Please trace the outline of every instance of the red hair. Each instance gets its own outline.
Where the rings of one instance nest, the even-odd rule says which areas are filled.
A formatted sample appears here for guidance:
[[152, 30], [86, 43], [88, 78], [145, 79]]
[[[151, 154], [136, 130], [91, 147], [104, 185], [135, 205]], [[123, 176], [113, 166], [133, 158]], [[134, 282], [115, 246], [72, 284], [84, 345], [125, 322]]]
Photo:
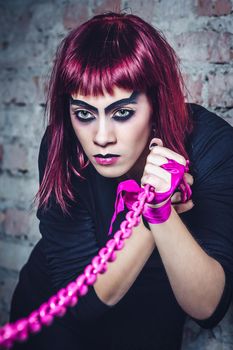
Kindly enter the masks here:
[[68, 207], [66, 197], [74, 202], [75, 198], [72, 192], [71, 179], [72, 174], [83, 178], [82, 171], [89, 163], [71, 125], [69, 113], [69, 95], [79, 92], [83, 95], [103, 95], [105, 90], [112, 95], [114, 86], [130, 90], [142, 91], [146, 93], [152, 105], [156, 136], [162, 139], [165, 146], [188, 158], [185, 148], [185, 140], [192, 130], [192, 122], [189, 117], [184, 98], [184, 86], [178, 63], [178, 59], [174, 51], [160, 32], [136, 15], [113, 12], [95, 16], [70, 32], [63, 40], [58, 48], [49, 84], [46, 107], [48, 112], [50, 129], [48, 136], [49, 140], [48, 157], [42, 182], [36, 196], [39, 200], [39, 206], [47, 205], [49, 197], [53, 191], [62, 211], [68, 213]]

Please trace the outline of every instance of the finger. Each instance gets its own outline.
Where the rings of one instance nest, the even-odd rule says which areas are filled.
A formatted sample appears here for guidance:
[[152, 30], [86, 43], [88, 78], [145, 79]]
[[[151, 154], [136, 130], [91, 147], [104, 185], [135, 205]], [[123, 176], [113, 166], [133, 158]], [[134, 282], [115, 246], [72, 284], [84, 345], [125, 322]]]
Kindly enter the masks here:
[[166, 181], [170, 181], [171, 179], [171, 173], [161, 167], [154, 164], [148, 163], [146, 163], [144, 170], [143, 177], [144, 175], [153, 176], [157, 176]]
[[179, 163], [183, 165], [186, 165], [186, 159], [181, 155], [165, 147], [157, 146], [152, 148], [151, 153], [155, 155], [159, 155], [166, 158], [174, 160]]
[[152, 154], [152, 153], [151, 151], [147, 157], [147, 163], [153, 164], [159, 166], [163, 165], [164, 164], [168, 163], [168, 162], [167, 158], [163, 157], [159, 155]]
[[150, 151], [153, 147], [152, 146], [154, 142], [155, 144], [160, 146], [163, 147], [163, 141], [161, 139], [157, 138], [153, 138], [150, 143], [149, 147]]
[[141, 184], [144, 185], [145, 183], [149, 184], [154, 187], [157, 191], [158, 192], [164, 192], [169, 190], [171, 186], [171, 175], [169, 172], [162, 168], [158, 166], [153, 164], [147, 163], [144, 169], [144, 171], [143, 175], [141, 179]]
[[155, 181], [157, 183], [155, 184], [161, 183], [163, 187], [165, 183], [165, 186], [169, 189], [171, 186], [171, 174], [166, 170], [154, 164], [148, 163], [146, 163], [146, 165], [144, 169], [143, 177], [145, 177], [151, 181]]
[[186, 182], [191, 186], [193, 185], [194, 180], [193, 176], [189, 173], [184, 173], [184, 177]]
[[173, 208], [175, 209], [178, 214], [186, 212], [192, 209], [194, 205], [195, 204], [191, 201], [193, 200], [190, 200], [185, 203], [175, 204], [173, 204]]
[[171, 200], [172, 203], [177, 203], [181, 202], [181, 193], [180, 192], [176, 192], [172, 195]]

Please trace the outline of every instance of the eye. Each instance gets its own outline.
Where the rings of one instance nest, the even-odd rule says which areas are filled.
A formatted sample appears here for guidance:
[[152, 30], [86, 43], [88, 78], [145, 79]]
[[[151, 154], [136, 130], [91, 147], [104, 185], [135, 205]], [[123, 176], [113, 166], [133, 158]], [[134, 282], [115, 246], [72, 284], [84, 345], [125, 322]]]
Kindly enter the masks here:
[[74, 111], [74, 113], [77, 119], [78, 119], [83, 122], [86, 122], [94, 119], [92, 114], [86, 110], [78, 110]]
[[115, 120], [124, 121], [129, 119], [135, 112], [135, 111], [127, 109], [121, 109], [119, 110], [114, 114], [114, 118]]

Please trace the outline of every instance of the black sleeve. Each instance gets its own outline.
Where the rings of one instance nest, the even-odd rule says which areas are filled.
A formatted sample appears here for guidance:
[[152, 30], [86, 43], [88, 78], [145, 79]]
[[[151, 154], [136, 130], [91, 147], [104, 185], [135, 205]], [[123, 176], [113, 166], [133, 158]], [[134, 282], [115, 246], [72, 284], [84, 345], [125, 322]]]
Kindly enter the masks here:
[[[77, 204], [73, 204], [70, 209], [72, 217], [67, 216], [63, 214], [61, 209], [51, 195], [49, 208], [46, 212], [38, 208], [37, 216], [40, 221], [39, 228], [42, 235], [43, 245], [47, 261], [48, 272], [55, 292], [65, 287], [70, 282], [76, 279], [83, 271], [85, 266], [89, 264], [94, 256], [97, 255], [99, 248], [96, 241], [94, 224], [92, 218], [81, 197], [79, 196]], [[93, 286], [89, 286], [89, 291], [86, 296], [80, 298], [76, 306], [68, 309], [78, 320], [92, 320], [100, 316], [111, 307], [100, 300], [94, 290]], [[47, 159], [47, 147], [48, 127], [41, 141], [39, 156], [39, 178], [41, 183], [43, 176]]]
[[224, 270], [226, 279], [225, 287], [220, 301], [215, 311], [210, 318], [203, 320], [194, 319], [198, 324], [204, 328], [211, 328], [217, 325], [224, 316], [228, 308], [232, 298], [233, 282], [233, 213], [232, 209], [233, 195], [233, 128], [226, 122], [216, 115], [205, 110], [204, 114], [201, 118], [207, 118], [201, 122], [200, 128], [192, 144], [192, 160], [194, 180], [193, 191], [193, 199], [194, 205], [193, 209], [188, 212], [181, 214], [181, 216], [189, 230], [207, 254], [217, 260], [222, 266]]

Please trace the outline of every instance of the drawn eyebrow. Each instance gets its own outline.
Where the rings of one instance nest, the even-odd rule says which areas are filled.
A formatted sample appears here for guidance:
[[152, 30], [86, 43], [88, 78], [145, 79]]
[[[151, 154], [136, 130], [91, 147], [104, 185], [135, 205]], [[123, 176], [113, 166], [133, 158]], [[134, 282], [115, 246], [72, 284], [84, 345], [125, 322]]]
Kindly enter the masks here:
[[[137, 102], [138, 97], [140, 94], [140, 92], [134, 91], [131, 95], [130, 97], [119, 100], [114, 102], [105, 108], [104, 110], [106, 114], [110, 113], [111, 111], [117, 107], [120, 107], [129, 104], [136, 104]], [[95, 107], [81, 100], [71, 98], [73, 97], [71, 95], [70, 100], [70, 104], [78, 106], [83, 107], [97, 114], [98, 116], [98, 109]]]

